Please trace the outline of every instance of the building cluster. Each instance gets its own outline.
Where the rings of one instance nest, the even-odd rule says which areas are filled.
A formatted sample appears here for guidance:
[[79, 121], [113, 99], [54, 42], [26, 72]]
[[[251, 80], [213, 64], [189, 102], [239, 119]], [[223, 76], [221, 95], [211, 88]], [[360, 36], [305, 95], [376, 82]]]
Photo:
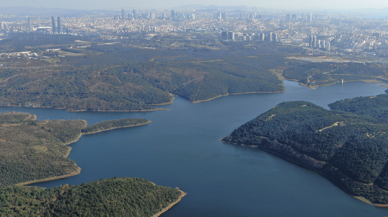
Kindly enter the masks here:
[[[61, 18], [58, 16], [56, 20], [54, 16], [51, 17], [52, 27], [52, 33], [56, 33], [61, 34], [63, 31], [61, 22]], [[55, 22], [57, 19], [57, 23]]]
[[263, 33], [246, 33], [234, 32], [228, 31], [230, 32], [225, 31], [221, 33], [224, 40], [233, 41], [258, 41], [265, 42], [263, 41], [272, 42], [278, 42], [277, 33], [275, 33], [271, 32], [267, 34]]
[[284, 20], [291, 22], [296, 22], [300, 21], [313, 22], [313, 15], [314, 14], [310, 13], [306, 15], [305, 14], [301, 14], [298, 18], [297, 14], [288, 14], [286, 15], [286, 19]]
[[[51, 19], [35, 17], [30, 17], [13, 21], [9, 19], [0, 20], [0, 36], [15, 33], [37, 33], [54, 34], [97, 35], [106, 40], [118, 40], [132, 37], [127, 34], [138, 34], [146, 40], [150, 34], [161, 35], [184, 33], [188, 34], [207, 34], [216, 36], [220, 40], [235, 42], [244, 41], [262, 41], [275, 42], [305, 47], [310, 49], [314, 47], [316, 51], [327, 51], [347, 53], [355, 53], [365, 55], [374, 55], [384, 48], [388, 46], [388, 23], [382, 20], [359, 18], [342, 14], [318, 13], [292, 13], [260, 11], [252, 12], [237, 10], [230, 11], [220, 10], [189, 10], [185, 11], [169, 10], [135, 10], [127, 11], [123, 9], [118, 13], [105, 16], [92, 15], [81, 17], [51, 17]], [[194, 35], [186, 38], [199, 38]]]
[[155, 19], [162, 20], [170, 19], [174, 20], [178, 19], [179, 20], [183, 20], [187, 19], [188, 20], [192, 19], [196, 19], [197, 15], [192, 13], [183, 13], [172, 10], [169, 13], [165, 11], [156, 13], [154, 12], [141, 12], [137, 10], [134, 9], [132, 12], [126, 13], [124, 9], [123, 8], [121, 12], [121, 16], [117, 14], [113, 16], [113, 20], [157, 20]]
[[317, 36], [310, 35], [309, 38], [309, 47], [314, 48], [319, 48], [323, 49], [327, 51], [330, 51], [330, 42], [329, 42], [322, 40], [317, 40]]

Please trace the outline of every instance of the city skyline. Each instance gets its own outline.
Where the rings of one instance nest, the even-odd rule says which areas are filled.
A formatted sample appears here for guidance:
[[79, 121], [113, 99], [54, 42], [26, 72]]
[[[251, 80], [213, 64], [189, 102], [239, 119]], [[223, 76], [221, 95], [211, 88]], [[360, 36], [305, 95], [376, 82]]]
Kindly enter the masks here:
[[343, 10], [366, 9], [381, 9], [388, 8], [388, 2], [383, 0], [372, 0], [368, 1], [360, 0], [339, 0], [341, 1], [329, 0], [325, 1], [325, 4], [322, 4], [322, 1], [310, 0], [296, 0], [292, 1], [280, 0], [270, 1], [272, 2], [264, 1], [242, 0], [236, 4], [236, 1], [228, 0], [221, 1], [219, 0], [193, 0], [177, 1], [179, 0], [161, 1], [152, 0], [144, 1], [132, 1], [130, 2], [122, 0], [113, 0], [108, 2], [100, 0], [92, 1], [94, 2], [84, 1], [69, 0], [65, 2], [61, 1], [37, 0], [32, 2], [21, 0], [17, 0], [13, 1], [2, 2], [2, 7], [33, 7], [56, 8], [70, 9], [89, 10], [115, 10], [125, 8], [125, 9], [134, 8], [144, 9], [159, 8], [175, 8], [187, 5], [191, 5], [196, 6], [200, 5], [207, 6], [215, 5], [220, 7], [225, 6], [240, 6], [257, 7], [271, 9], [302, 10]]

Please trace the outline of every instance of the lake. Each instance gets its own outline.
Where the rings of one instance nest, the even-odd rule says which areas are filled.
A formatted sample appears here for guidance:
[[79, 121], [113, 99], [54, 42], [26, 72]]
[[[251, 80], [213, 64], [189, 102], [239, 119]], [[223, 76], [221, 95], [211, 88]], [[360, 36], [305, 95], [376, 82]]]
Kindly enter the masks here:
[[315, 172], [303, 168], [255, 148], [241, 147], [223, 143], [218, 140], [228, 135], [236, 128], [281, 102], [299, 100], [309, 101], [325, 108], [329, 103], [342, 99], [383, 94], [385, 89], [379, 85], [359, 82], [332, 85], [314, 90], [299, 85], [295, 82], [285, 80], [286, 93], [234, 95], [220, 98], [207, 102], [193, 104], [177, 96], [173, 104], [159, 107], [171, 109], [166, 111], [129, 113], [109, 113], [89, 112], [71, 113], [63, 110], [47, 109], [0, 107], [0, 111], [19, 111], [37, 114], [38, 120], [53, 119], [86, 119], [90, 125], [105, 120], [124, 118], [144, 118], [153, 121], [151, 124], [139, 127], [114, 130], [97, 134], [82, 136], [78, 142], [71, 144], [72, 150], [69, 158], [75, 161], [82, 169], [80, 175], [60, 180], [36, 184], [47, 188], [68, 183], [75, 185], [95, 180], [117, 176], [146, 178], [159, 185], [177, 187], [188, 193], [181, 202], [163, 215], [164, 217], [181, 216], [303, 216], [325, 217], [330, 216], [388, 216], [388, 208], [377, 208], [352, 198], [332, 183]]

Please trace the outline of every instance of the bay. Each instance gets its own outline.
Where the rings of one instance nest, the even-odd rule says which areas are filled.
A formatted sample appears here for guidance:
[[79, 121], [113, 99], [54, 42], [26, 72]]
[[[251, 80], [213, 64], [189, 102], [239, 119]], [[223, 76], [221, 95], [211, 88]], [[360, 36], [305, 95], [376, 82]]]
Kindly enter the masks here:
[[159, 185], [177, 187], [188, 193], [181, 202], [163, 215], [167, 217], [178, 216], [345, 216], [388, 216], [388, 209], [374, 207], [352, 198], [332, 183], [315, 172], [300, 167], [258, 149], [236, 146], [222, 143], [218, 140], [228, 135], [236, 128], [281, 102], [299, 100], [309, 101], [328, 109], [327, 104], [342, 99], [383, 94], [385, 89], [379, 85], [359, 82], [340, 84], [324, 87], [313, 90], [299, 85], [295, 82], [285, 80], [286, 92], [273, 94], [256, 94], [236, 95], [219, 98], [208, 102], [193, 104], [177, 96], [173, 104], [160, 107], [171, 110], [154, 112], [122, 113], [111, 113], [89, 112], [72, 113], [62, 110], [48, 109], [0, 107], [0, 112], [9, 111], [20, 111], [36, 114], [39, 120], [52, 119], [83, 119], [92, 124], [105, 120], [124, 118], [144, 118], [153, 121], [150, 125], [133, 128], [120, 129], [91, 135], [82, 136], [78, 142], [71, 144], [72, 150], [69, 158], [75, 161], [82, 169], [81, 174], [70, 178], [35, 184], [47, 188], [64, 184], [75, 185], [100, 179], [118, 176], [146, 178]]

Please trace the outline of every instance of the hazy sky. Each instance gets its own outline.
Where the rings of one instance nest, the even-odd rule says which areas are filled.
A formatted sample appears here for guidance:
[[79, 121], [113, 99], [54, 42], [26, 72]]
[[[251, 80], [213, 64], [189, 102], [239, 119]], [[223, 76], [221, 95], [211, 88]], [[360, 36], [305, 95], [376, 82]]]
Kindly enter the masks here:
[[295, 9], [348, 9], [371, 8], [381, 8], [388, 7], [388, 0], [170, 0], [166, 1], [160, 0], [0, 0], [0, 7], [19, 6], [41, 7], [52, 8], [81, 9], [116, 9], [125, 8], [129, 9], [134, 8], [170, 8], [190, 4], [215, 5], [231, 6], [240, 5], [252, 6], [268, 8]]

